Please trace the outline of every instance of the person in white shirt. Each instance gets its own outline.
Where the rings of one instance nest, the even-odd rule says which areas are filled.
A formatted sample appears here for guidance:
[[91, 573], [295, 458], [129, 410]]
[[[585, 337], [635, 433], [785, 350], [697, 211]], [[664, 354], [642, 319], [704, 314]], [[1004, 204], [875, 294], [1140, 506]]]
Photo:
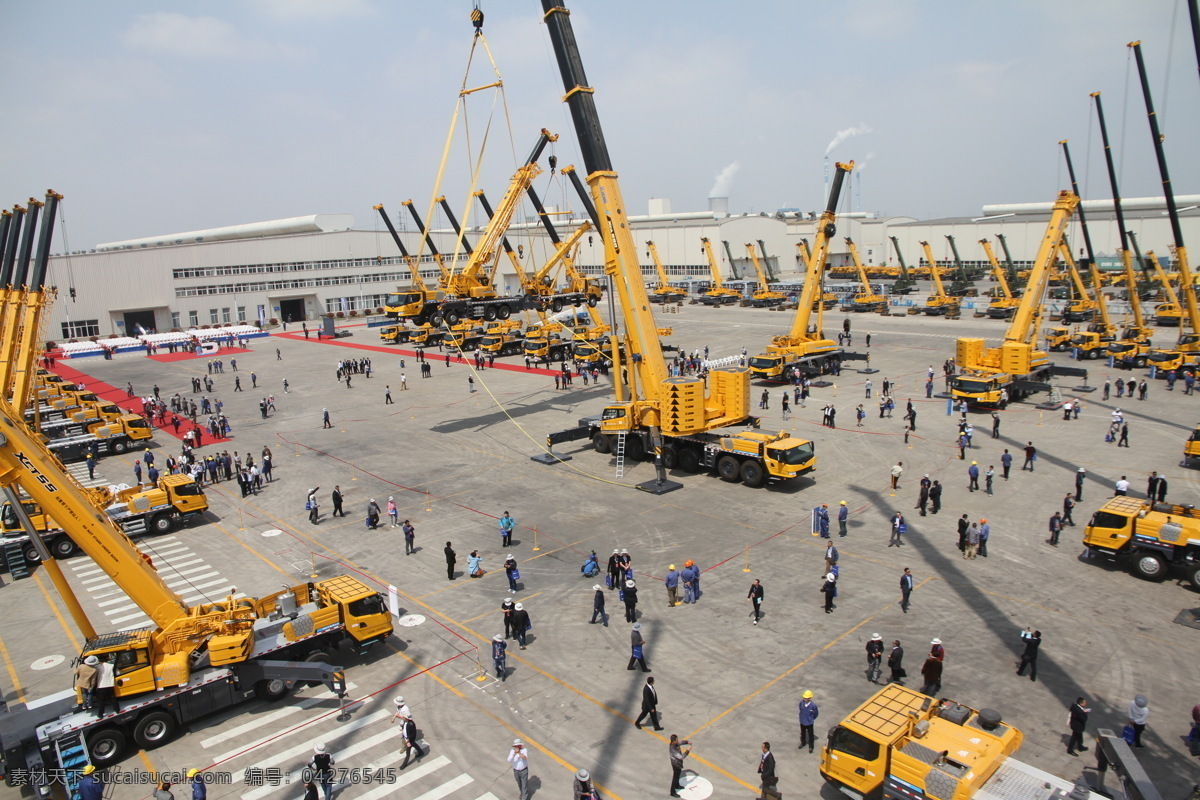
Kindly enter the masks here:
[[1115, 496], [1126, 496], [1130, 486], [1129, 482], [1123, 474], [1120, 479], [1115, 483]]
[[96, 666], [96, 674], [94, 706], [98, 716], [102, 716], [110, 702], [114, 711], [119, 710], [115, 697], [114, 690], [115, 679], [114, 666], [109, 660], [109, 656], [103, 656]]
[[507, 759], [512, 765], [514, 776], [520, 792], [520, 800], [528, 800], [528, 779], [529, 775], [528, 764], [528, 756], [521, 739], [515, 739]]

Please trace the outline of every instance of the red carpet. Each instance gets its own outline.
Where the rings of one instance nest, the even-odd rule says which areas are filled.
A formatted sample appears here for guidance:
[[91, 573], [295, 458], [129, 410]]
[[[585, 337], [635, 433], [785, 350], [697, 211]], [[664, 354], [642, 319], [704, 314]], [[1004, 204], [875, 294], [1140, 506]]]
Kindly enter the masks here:
[[[82, 384], [100, 398], [111, 402], [133, 413], [143, 414], [141, 397], [128, 397], [124, 389], [115, 387], [61, 363], [57, 363], [52, 370], [66, 380]], [[189, 419], [180, 415], [181, 422], [180, 433], [176, 434], [172, 425], [161, 426], [155, 421], [151, 422], [152, 426], [162, 432], [182, 441], [182, 435], [193, 428]], [[220, 438], [214, 440], [205, 427], [203, 431], [202, 447], [231, 440]], [[168, 421], [172, 415], [168, 412]]]
[[225, 347], [215, 353], [197, 355], [191, 352], [181, 352], [156, 354], [148, 357], [152, 360], [160, 362], [170, 362], [193, 359], [207, 359], [224, 358], [230, 355], [235, 355], [250, 352], [250, 349]]

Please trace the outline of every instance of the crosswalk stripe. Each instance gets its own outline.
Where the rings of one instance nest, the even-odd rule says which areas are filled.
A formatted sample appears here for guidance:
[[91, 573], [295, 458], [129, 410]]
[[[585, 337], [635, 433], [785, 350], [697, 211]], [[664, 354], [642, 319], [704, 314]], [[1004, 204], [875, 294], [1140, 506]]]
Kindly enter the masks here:
[[[124, 605], [104, 611], [106, 616], [115, 616], [138, 608], [135, 602], [127, 601]], [[124, 620], [108, 620], [111, 622], [118, 622]], [[132, 617], [128, 617], [128, 619], [132, 619]]]
[[[306, 755], [311, 755], [312, 748], [324, 740], [326, 734], [321, 734], [273, 756], [257, 761], [256, 766], [271, 766]], [[338, 728], [330, 733], [329, 737], [344, 737], [355, 731], [386, 718], [392, 714], [391, 710], [384, 709]], [[243, 745], [233, 750], [215, 757], [211, 760], [215, 764], [222, 764], [226, 761], [243, 754], [247, 747]], [[239, 783], [243, 781], [245, 769], [234, 772], [230, 783]], [[382, 738], [394, 735], [394, 731], [385, 731]]]
[[[363, 794], [358, 796], [357, 800], [374, 800], [387, 796], [393, 792], [430, 774], [450, 763], [449, 759], [444, 756], [439, 756], [432, 761], [427, 763], [422, 762], [411, 768], [399, 773], [395, 782], [382, 785], [372, 789]], [[403, 757], [403, 750], [393, 752], [374, 762], [369, 766], [372, 770], [385, 768], [398, 761]]]
[[123, 596], [118, 598], [98, 602], [97, 605], [102, 608], [104, 607], [113, 605], [117, 603], [122, 603], [129, 604], [128, 596]]
[[118, 628], [118, 632], [126, 632], [151, 627], [149, 620], [143, 622]]
[[[225, 731], [218, 735], [207, 738], [200, 742], [202, 748], [206, 749], [235, 737], [252, 731], [265, 725], [270, 725], [286, 716], [311, 707], [325, 700], [335, 699], [335, 695], [327, 689], [309, 698], [304, 699], [294, 704], [258, 717], [254, 720]], [[348, 692], [358, 687], [352, 682], [347, 682], [346, 687]]]
[[97, 583], [101, 581], [107, 581], [111, 579], [106, 575], [101, 575], [103, 576], [83, 580], [82, 582], [84, 585], [93, 584]]
[[[329, 732], [328, 736], [321, 734], [274, 756], [258, 760], [255, 766], [273, 766], [302, 757], [311, 756], [313, 747], [328, 738], [342, 738], [355, 731], [386, 718], [392, 714], [391, 710], [385, 709]], [[332, 754], [335, 762], [349, 757], [396, 736], [395, 730], [385, 730], [371, 737], [356, 742]], [[264, 786], [242, 795], [242, 800], [256, 800], [269, 794], [280, 787]], [[233, 785], [244, 781], [245, 769], [233, 772], [232, 781]], [[245, 749], [244, 747], [230, 753], [228, 757], [233, 757]], [[221, 763], [225, 757], [214, 759], [214, 763]]]
[[[170, 580], [165, 581], [166, 585], [171, 588], [189, 584], [196, 580], [208, 579], [220, 575], [217, 571], [208, 566], [195, 568], [179, 573], [179, 575]], [[202, 575], [195, 575], [188, 577], [190, 573], [203, 572], [206, 570], [213, 570]]]
[[[195, 567], [185, 570], [174, 570], [175, 574], [179, 576], [184, 576], [203, 571], [212, 569], [211, 566], [206, 565], [199, 567]], [[210, 574], [214, 575], [219, 574], [214, 571]], [[168, 585], [171, 585], [171, 581], [167, 580]]]
[[475, 800], [498, 800], [495, 795], [490, 792], [485, 793]]
[[173, 558], [184, 555], [196, 555], [187, 545], [177, 544], [166, 548], [160, 547], [142, 547], [143, 551], [155, 558], [168, 562]]
[[159, 567], [160, 575], [165, 573], [174, 572], [179, 572], [180, 567], [190, 566], [195, 564], [204, 563], [204, 558], [196, 555], [192, 553], [187, 554], [193, 557], [177, 562], [171, 563], [165, 562], [165, 567]]
[[414, 798], [414, 800], [438, 800], [465, 786], [474, 780], [470, 775], [463, 773], [441, 785]]
[[109, 621], [114, 624], [125, 622], [136, 619], [148, 619], [147, 615], [143, 612], [139, 611], [140, 612], [119, 617], [115, 617]]
[[229, 583], [228, 579], [218, 577], [214, 580], [210, 580], [203, 583], [196, 583], [192, 581], [188, 583], [188, 588], [197, 591], [210, 588], [219, 585]]
[[84, 577], [101, 572], [102, 568], [92, 562], [87, 562], [91, 566], [85, 566], [82, 568], [72, 565], [76, 575], [80, 577]]

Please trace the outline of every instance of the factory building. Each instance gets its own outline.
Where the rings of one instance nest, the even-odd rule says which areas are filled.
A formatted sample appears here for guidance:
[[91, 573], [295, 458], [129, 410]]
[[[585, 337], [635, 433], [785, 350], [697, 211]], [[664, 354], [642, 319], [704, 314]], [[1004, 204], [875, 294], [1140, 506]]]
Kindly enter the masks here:
[[[346, 213], [318, 215], [101, 244], [96, 249], [52, 256], [48, 280], [60, 290], [46, 334], [51, 341], [238, 323], [298, 322], [332, 314], [345, 318], [368, 316], [383, 306], [386, 294], [411, 283], [411, 271], [381, 222], [367, 230]], [[799, 242], [814, 239], [817, 211], [783, 210], [772, 213], [728, 214], [728, 198], [711, 198], [708, 211], [675, 213], [666, 199], [651, 199], [647, 215], [631, 217], [647, 282], [658, 282], [645, 242], [652, 241], [671, 280], [709, 281], [710, 269], [700, 239], [709, 238], [723, 278], [756, 279], [746, 245], [756, 246], [773, 279], [791, 283], [800, 279]], [[844, 239], [851, 236], [865, 265], [898, 265], [891, 237], [895, 237], [908, 266], [924, 263], [921, 241], [928, 241], [939, 264], [954, 264], [948, 237], [953, 237], [964, 263], [986, 263], [978, 240], [1003, 234], [1014, 262], [1031, 262], [1043, 236], [1051, 202], [984, 207], [980, 216], [926, 220], [858, 212], [841, 216], [830, 250], [830, 266], [849, 262]], [[1126, 220], [1143, 252], [1154, 251], [1167, 265], [1172, 237], [1162, 198], [1134, 198], [1124, 201]], [[545, 262], [554, 249], [540, 223], [527, 218], [509, 229], [508, 238], [527, 274]], [[1109, 201], [1083, 203], [1099, 263], [1115, 265], [1120, 243]], [[430, 211], [431, 239], [447, 270], [466, 263], [467, 255], [450, 226]], [[418, 267], [424, 280], [432, 287], [441, 269], [412, 223], [391, 214], [409, 252], [420, 255]], [[603, 246], [594, 231], [583, 238], [575, 262], [586, 274], [602, 274]], [[1177, 197], [1186, 240], [1200, 238], [1200, 195]], [[517, 293], [520, 283], [510, 260], [500, 257], [494, 278], [499, 292]], [[578, 213], [551, 216], [564, 239], [583, 219]], [[1077, 217], [1069, 233], [1074, 250], [1083, 253]], [[480, 227], [467, 227], [464, 235], [472, 245], [480, 236]]]

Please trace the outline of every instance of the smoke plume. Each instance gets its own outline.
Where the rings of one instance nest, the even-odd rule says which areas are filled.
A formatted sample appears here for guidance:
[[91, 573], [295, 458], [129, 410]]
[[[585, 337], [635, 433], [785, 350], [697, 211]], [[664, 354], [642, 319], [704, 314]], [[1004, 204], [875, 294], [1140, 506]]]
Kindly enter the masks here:
[[723, 169], [716, 177], [715, 181], [708, 195], [710, 197], [728, 197], [732, 181], [734, 177], [740, 168], [740, 161], [734, 161]]
[[853, 136], [860, 135], [872, 132], [872, 129], [864, 123], [857, 126], [839, 130], [826, 148], [825, 155], [827, 155], [836, 147], [847, 139]]

